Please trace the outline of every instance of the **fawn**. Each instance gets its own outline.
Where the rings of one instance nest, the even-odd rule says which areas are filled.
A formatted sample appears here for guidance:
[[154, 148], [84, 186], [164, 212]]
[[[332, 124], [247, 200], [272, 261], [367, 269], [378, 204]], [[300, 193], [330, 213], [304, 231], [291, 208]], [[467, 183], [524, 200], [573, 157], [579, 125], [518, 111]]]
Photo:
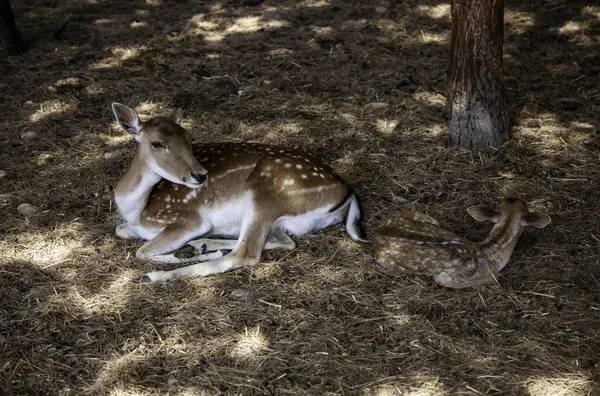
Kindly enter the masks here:
[[[142, 122], [134, 110], [119, 103], [113, 103], [112, 108], [118, 122], [125, 131], [133, 135], [138, 144], [137, 152], [128, 170], [115, 187], [115, 201], [125, 222], [117, 227], [116, 234], [120, 238], [149, 240], [135, 253], [138, 258], [167, 263], [192, 262], [205, 262], [167, 271], [149, 272], [139, 279], [144, 282], [163, 281], [178, 277], [205, 276], [257, 264], [260, 260], [263, 249], [294, 249], [296, 245], [288, 234], [300, 236], [342, 222], [346, 217], [346, 230], [354, 240], [364, 241], [360, 224], [361, 213], [358, 200], [354, 192], [332, 169], [306, 150], [251, 143], [222, 143], [192, 144], [190, 133], [180, 125], [181, 114], [179, 110], [166, 118], [158, 117]], [[192, 257], [177, 257], [173, 252], [187, 244], [193, 247]]]
[[417, 211], [405, 211], [393, 214], [375, 231], [374, 248], [377, 263], [391, 272], [402, 272], [416, 274], [432, 275], [435, 282], [446, 287], [459, 288], [497, 282], [496, 276], [506, 265], [525, 226], [545, 227], [552, 220], [545, 214], [537, 212], [529, 212], [525, 203], [517, 198], [502, 199], [495, 209], [485, 205], [471, 206], [466, 210], [476, 221], [492, 221], [494, 225], [488, 237], [482, 242], [474, 243], [440, 227], [439, 223], [432, 217]]

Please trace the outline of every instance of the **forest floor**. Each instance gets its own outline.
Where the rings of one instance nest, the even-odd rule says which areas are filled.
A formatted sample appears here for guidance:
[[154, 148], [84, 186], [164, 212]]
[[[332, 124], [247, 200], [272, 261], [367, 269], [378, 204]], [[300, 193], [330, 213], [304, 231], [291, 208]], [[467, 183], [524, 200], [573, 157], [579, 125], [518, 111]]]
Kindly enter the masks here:
[[[591, 1], [507, 1], [505, 16], [505, 80], [515, 137], [499, 150], [471, 150], [449, 147], [445, 98], [450, 32], [449, 2], [440, 0], [374, 1], [320, 0], [177, 0], [12, 0], [17, 22], [29, 51], [0, 62], [0, 394], [189, 394], [434, 395], [457, 394], [553, 395], [600, 395], [600, 5]], [[364, 207], [364, 225], [370, 236], [387, 215], [401, 209], [419, 209], [438, 219], [446, 227], [473, 240], [482, 240], [491, 226], [473, 221], [466, 212], [468, 205], [497, 202], [503, 196], [518, 196], [553, 219], [544, 230], [526, 230], [497, 285], [459, 290], [445, 289], [423, 276], [389, 275], [376, 267], [370, 245], [353, 242], [341, 226], [298, 239], [295, 252], [266, 252], [260, 265], [211, 277], [143, 285], [134, 280], [145, 272], [169, 267], [135, 259], [135, 252], [143, 242], [118, 240], [113, 232], [118, 221], [112, 190], [135, 154], [135, 142], [118, 128], [109, 105], [115, 100], [137, 109], [143, 119], [183, 107], [183, 123], [198, 141], [251, 141], [284, 145], [302, 144], [325, 159], [358, 193]], [[41, 207], [41, 213], [25, 219], [16, 209], [22, 202]]]

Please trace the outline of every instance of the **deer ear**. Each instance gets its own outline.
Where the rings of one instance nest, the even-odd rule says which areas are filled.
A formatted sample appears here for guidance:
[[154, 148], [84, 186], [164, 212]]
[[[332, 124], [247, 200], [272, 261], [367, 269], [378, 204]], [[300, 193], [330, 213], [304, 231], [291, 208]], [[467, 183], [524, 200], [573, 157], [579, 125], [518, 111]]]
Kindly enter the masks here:
[[181, 120], [182, 110], [183, 109], [179, 108], [173, 112], [169, 117], [169, 119], [179, 125]]
[[133, 135], [138, 140], [143, 129], [143, 125], [138, 116], [136, 112], [132, 109], [126, 106], [116, 102], [112, 104], [112, 109], [117, 120], [123, 129], [127, 132]]
[[547, 215], [539, 212], [530, 212], [522, 216], [521, 221], [521, 225], [526, 226], [533, 226], [539, 228], [543, 228], [551, 222], [551, 218]]
[[500, 212], [486, 205], [476, 205], [468, 208], [467, 211], [474, 219], [481, 222], [484, 221], [490, 221], [494, 223], [498, 222], [500, 218]]

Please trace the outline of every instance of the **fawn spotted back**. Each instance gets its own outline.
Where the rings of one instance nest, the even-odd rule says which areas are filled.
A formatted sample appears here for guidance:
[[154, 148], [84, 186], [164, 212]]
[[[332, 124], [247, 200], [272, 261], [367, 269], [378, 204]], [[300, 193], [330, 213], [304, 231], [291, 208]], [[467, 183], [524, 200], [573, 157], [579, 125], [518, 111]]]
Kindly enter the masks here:
[[525, 226], [545, 227], [550, 221], [550, 217], [541, 213], [528, 211], [525, 203], [518, 199], [509, 198], [501, 201], [495, 209], [482, 205], [468, 208], [469, 214], [479, 221], [492, 221], [494, 225], [488, 237], [480, 243], [474, 243], [440, 227], [437, 221], [428, 215], [414, 211], [406, 211], [393, 214], [375, 231], [374, 248], [377, 264], [391, 272], [400, 272], [433, 276], [434, 281], [443, 286], [458, 288], [495, 282], [498, 272], [506, 265]]

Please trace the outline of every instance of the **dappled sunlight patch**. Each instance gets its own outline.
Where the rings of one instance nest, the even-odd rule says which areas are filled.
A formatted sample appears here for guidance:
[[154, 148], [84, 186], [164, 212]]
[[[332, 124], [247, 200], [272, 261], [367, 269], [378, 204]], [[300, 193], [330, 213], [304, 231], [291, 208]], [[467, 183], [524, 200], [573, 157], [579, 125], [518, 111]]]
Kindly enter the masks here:
[[59, 153], [45, 152], [47, 153], [42, 153], [37, 156], [34, 161], [36, 165], [40, 166], [44, 166], [46, 165], [53, 160], [57, 158], [61, 158]]
[[535, 25], [535, 14], [530, 12], [526, 12], [520, 11], [515, 10], [505, 9], [505, 19], [506, 33], [509, 34], [521, 35], [531, 30]]
[[84, 93], [90, 96], [94, 96], [103, 94], [106, 92], [105, 88], [100, 85], [101, 84], [97, 84], [91, 83], [93, 84], [86, 85], [84, 88]]
[[244, 333], [237, 336], [235, 343], [230, 352], [231, 357], [240, 360], [251, 360], [258, 357], [268, 349], [269, 343], [267, 339], [262, 332], [259, 325], [256, 327], [250, 330], [246, 328]]
[[148, 396], [152, 394], [150, 391], [142, 391], [134, 389], [129, 388], [124, 386], [118, 386], [114, 387], [114, 386], [108, 391], [108, 395], [113, 396]]
[[144, 45], [139, 47], [114, 47], [111, 51], [112, 55], [98, 62], [93, 63], [90, 65], [90, 69], [95, 70], [99, 70], [119, 67], [123, 65], [123, 62], [137, 58], [146, 48]]
[[436, 377], [429, 380], [421, 381], [422, 383], [415, 385], [409, 384], [416, 381], [409, 378], [399, 381], [392, 381], [389, 383], [378, 385], [368, 389], [365, 389], [365, 395], [372, 396], [442, 396], [448, 394], [449, 389], [440, 382], [438, 377]]
[[115, 356], [111, 359], [106, 361], [98, 374], [96, 381], [89, 387], [88, 391], [93, 392], [103, 391], [107, 388], [111, 388], [111, 384], [120, 383], [119, 378], [125, 373], [134, 371], [147, 359], [152, 358], [148, 354], [141, 351], [136, 350], [127, 354], [119, 356]]
[[299, 8], [322, 8], [331, 5], [330, 1], [326, 0], [303, 0], [298, 3], [296, 7]]
[[333, 28], [328, 26], [312, 26], [310, 29], [318, 36], [327, 36], [332, 34], [335, 32]]
[[49, 268], [69, 260], [72, 255], [75, 251], [81, 251], [87, 249], [79, 237], [84, 225], [78, 222], [71, 222], [69, 223], [60, 225], [57, 229], [44, 233], [21, 233], [16, 236], [14, 242], [0, 242], [0, 255], [7, 259], [21, 261], [31, 262], [43, 268]]
[[436, 107], [441, 109], [445, 108], [446, 104], [446, 98], [442, 95], [438, 93], [422, 91], [423, 92], [418, 92], [413, 94], [412, 96], [415, 101], [421, 102], [430, 106]]
[[600, 22], [600, 6], [587, 6], [583, 8], [582, 13], [584, 17], [593, 17], [599, 20]]
[[576, 33], [582, 31], [584, 28], [583, 23], [579, 21], [567, 21], [565, 24], [558, 29], [558, 32], [562, 34], [567, 34], [565, 35]]
[[62, 115], [69, 113], [75, 109], [75, 105], [58, 100], [50, 100], [41, 102], [38, 110], [29, 117], [32, 122], [38, 122], [46, 118], [55, 116]]
[[76, 87], [81, 85], [81, 81], [80, 78], [74, 77], [68, 77], [58, 80], [54, 85], [54, 86], [59, 87]]
[[268, 279], [275, 280], [280, 278], [283, 272], [282, 266], [277, 263], [272, 263], [261, 261], [260, 265], [254, 266], [250, 269], [252, 279], [258, 280], [259, 279]]
[[430, 17], [437, 20], [440, 19], [445, 19], [450, 20], [450, 4], [439, 4], [437, 5], [421, 5], [417, 7], [417, 11], [422, 14]]
[[548, 395], [559, 396], [579, 396], [590, 395], [593, 389], [593, 382], [588, 378], [582, 375], [579, 375], [566, 373], [562, 376], [545, 376], [533, 377], [526, 381], [525, 389], [528, 391], [531, 396], [544, 396]]
[[416, 37], [416, 41], [421, 43], [428, 44], [449, 44], [450, 37], [448, 33], [440, 33], [421, 31], [419, 36]]
[[141, 28], [147, 26], [147, 22], [143, 21], [134, 21], [130, 23], [130, 27], [133, 29], [136, 29]]
[[[274, 30], [284, 27], [289, 26], [289, 22], [279, 18], [269, 18], [268, 13], [264, 16], [246, 16], [237, 18], [231, 24], [229, 20], [224, 18], [205, 14], [196, 14], [189, 20], [185, 29], [186, 34], [194, 36], [201, 36], [205, 41], [212, 42], [219, 42], [223, 40], [228, 36], [232, 34], [244, 34]], [[213, 11], [211, 14], [218, 13]]]
[[280, 133], [284, 135], [297, 135], [302, 134], [305, 132], [303, 127], [297, 123], [291, 122], [282, 122], [278, 124], [276, 129]]
[[399, 123], [398, 120], [378, 119], [375, 125], [375, 129], [380, 133], [385, 135], [389, 135], [393, 133], [397, 127]]
[[233, 25], [226, 29], [227, 32], [232, 33], [247, 33], [256, 32], [264, 29], [265, 30], [281, 28], [289, 25], [288, 21], [280, 20], [270, 20], [266, 21], [259, 17], [243, 17], [239, 18], [235, 21]]
[[332, 284], [338, 284], [343, 283], [343, 281], [347, 276], [346, 269], [339, 269], [323, 264], [319, 264], [314, 267], [313, 272], [314, 272], [313, 276], [321, 282]]
[[94, 24], [99, 25], [103, 25], [110, 24], [115, 22], [115, 19], [109, 18], [102, 18], [94, 21]]

